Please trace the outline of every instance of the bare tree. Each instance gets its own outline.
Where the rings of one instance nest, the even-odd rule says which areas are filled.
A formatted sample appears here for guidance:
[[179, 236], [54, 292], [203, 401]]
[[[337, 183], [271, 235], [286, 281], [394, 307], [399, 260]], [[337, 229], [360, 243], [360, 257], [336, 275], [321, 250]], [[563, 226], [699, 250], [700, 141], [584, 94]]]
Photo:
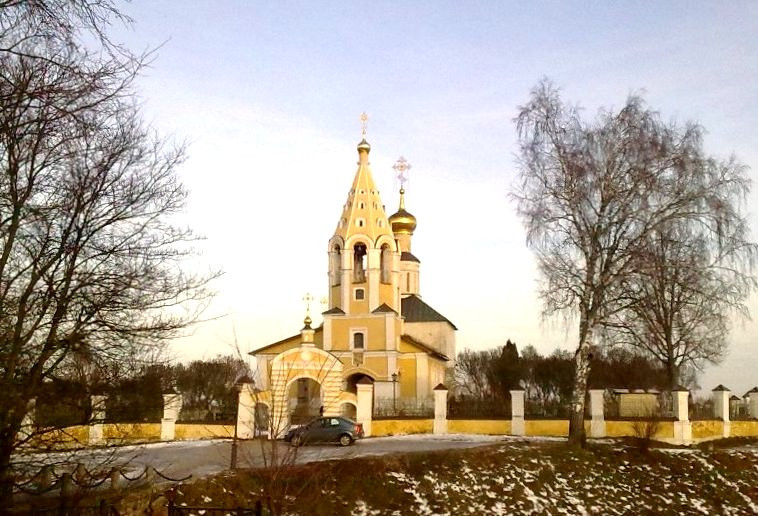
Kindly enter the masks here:
[[[45, 381], [70, 366], [75, 357], [86, 355], [91, 362], [119, 361], [166, 342], [193, 321], [209, 294], [205, 286], [214, 273], [186, 274], [181, 267], [196, 237], [190, 230], [177, 225], [175, 216], [184, 206], [186, 193], [175, 173], [183, 158], [183, 149], [168, 144], [143, 125], [135, 105], [132, 84], [144, 61], [109, 42], [102, 29], [115, 19], [124, 19], [110, 1], [52, 1], [0, 3], [0, 278], [0, 432], [0, 499], [9, 500], [13, 482], [11, 459], [16, 447], [35, 436], [19, 433], [27, 407]], [[101, 47], [94, 52], [84, 47], [82, 29], [96, 35]]]
[[492, 388], [486, 374], [492, 355], [491, 350], [477, 351], [466, 349], [459, 353], [456, 358], [455, 375], [457, 390], [462, 394], [482, 399], [492, 397]]
[[683, 368], [701, 369], [704, 363], [718, 364], [726, 352], [731, 314], [749, 317], [744, 301], [755, 286], [755, 280], [749, 273], [755, 253], [755, 245], [747, 240], [747, 223], [736, 208], [736, 201], [746, 194], [747, 182], [739, 181], [732, 185], [733, 190], [721, 193], [719, 227], [713, 231], [706, 225], [707, 232], [690, 220], [667, 225], [652, 233], [640, 255], [636, 273], [632, 276], [629, 290], [631, 301], [628, 309], [618, 313], [611, 321], [611, 332], [615, 340], [646, 352], [666, 368], [668, 387], [672, 389], [681, 383], [680, 374]]
[[173, 367], [177, 390], [182, 393], [183, 401], [182, 409], [183, 419], [189, 414], [189, 419], [205, 420], [211, 415], [211, 420], [215, 421], [220, 413], [226, 420], [235, 413], [235, 406], [238, 402], [235, 390], [235, 382], [239, 378], [251, 373], [244, 359], [228, 355], [224, 356], [219, 355], [212, 359], [204, 360], [195, 360], [185, 365], [179, 364]]
[[569, 443], [584, 443], [584, 407], [589, 369], [589, 349], [599, 340], [601, 331], [615, 314], [629, 306], [629, 280], [651, 235], [666, 224], [680, 220], [698, 221], [704, 228], [711, 221], [719, 221], [719, 192], [741, 190], [737, 185], [744, 184], [743, 168], [732, 162], [722, 165], [702, 157], [702, 128], [691, 123], [683, 127], [665, 123], [636, 96], [631, 96], [618, 112], [601, 111], [593, 123], [583, 123], [576, 108], [563, 103], [557, 90], [545, 79], [532, 91], [530, 101], [520, 108], [516, 120], [520, 146], [520, 182], [512, 194], [527, 231], [527, 243], [535, 251], [542, 280], [540, 292], [546, 317], [561, 312], [579, 317], [579, 336], [574, 356], [575, 380], [572, 396]]

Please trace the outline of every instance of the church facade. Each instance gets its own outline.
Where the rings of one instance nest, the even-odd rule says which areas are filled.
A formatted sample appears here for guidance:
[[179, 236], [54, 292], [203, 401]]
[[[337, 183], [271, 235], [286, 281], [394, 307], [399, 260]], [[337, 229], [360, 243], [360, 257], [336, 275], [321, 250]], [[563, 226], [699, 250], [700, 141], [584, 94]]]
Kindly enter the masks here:
[[266, 404], [272, 416], [283, 421], [283, 427], [320, 414], [356, 416], [358, 384], [372, 384], [373, 406], [392, 404], [396, 409], [398, 403], [431, 401], [434, 387], [444, 381], [446, 373], [454, 364], [456, 326], [423, 300], [420, 294], [420, 260], [411, 253], [411, 241], [418, 221], [405, 208], [404, 189], [400, 189], [399, 210], [388, 217], [371, 173], [369, 158], [371, 147], [365, 138], [358, 145], [358, 166], [335, 230], [328, 242], [328, 309], [323, 313], [323, 324], [313, 329], [308, 315], [300, 333], [250, 352], [256, 359], [256, 396]]

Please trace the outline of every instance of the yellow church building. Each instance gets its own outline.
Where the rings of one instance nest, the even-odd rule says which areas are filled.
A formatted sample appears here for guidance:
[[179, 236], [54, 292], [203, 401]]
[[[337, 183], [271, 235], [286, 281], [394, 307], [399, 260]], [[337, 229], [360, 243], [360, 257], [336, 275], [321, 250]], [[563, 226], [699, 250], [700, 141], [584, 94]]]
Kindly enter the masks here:
[[328, 308], [323, 314], [323, 325], [312, 329], [309, 315], [300, 333], [250, 352], [256, 359], [256, 400], [264, 403], [282, 428], [320, 414], [356, 417], [358, 385], [372, 385], [371, 409], [377, 411], [380, 407], [432, 404], [433, 388], [444, 381], [447, 370], [452, 367], [455, 355], [455, 325], [422, 300], [420, 293], [420, 261], [411, 253], [411, 240], [418, 221], [405, 209], [404, 188], [400, 189], [399, 210], [388, 218], [371, 172], [369, 158], [371, 146], [364, 138], [357, 146], [359, 160], [358, 166], [335, 230], [328, 242]]

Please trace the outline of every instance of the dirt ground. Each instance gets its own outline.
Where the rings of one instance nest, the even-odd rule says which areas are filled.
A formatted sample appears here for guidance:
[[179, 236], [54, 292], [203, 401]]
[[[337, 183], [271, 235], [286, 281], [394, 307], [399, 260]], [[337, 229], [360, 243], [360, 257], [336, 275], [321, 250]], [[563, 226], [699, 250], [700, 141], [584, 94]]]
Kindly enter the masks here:
[[758, 446], [754, 443], [733, 442], [731, 446], [707, 446], [691, 448], [656, 448], [643, 452], [631, 441], [602, 441], [593, 443], [585, 450], [568, 449], [564, 443], [547, 441], [507, 441], [476, 448], [395, 454], [342, 461], [334, 460], [282, 468], [229, 472], [177, 487], [175, 495], [177, 504], [207, 507], [250, 507], [259, 499], [276, 513], [311, 515], [502, 514], [758, 514]]
[[[332, 446], [310, 446], [296, 449], [282, 443], [264, 453], [260, 443], [245, 443], [255, 449], [240, 449], [241, 469], [226, 471], [230, 443], [214, 442], [184, 446], [178, 444], [128, 447], [119, 451], [121, 460], [131, 457], [133, 467], [136, 453], [169, 471], [182, 472], [194, 467], [194, 478], [182, 483], [156, 482], [117, 492], [92, 493], [93, 497], [109, 496], [122, 514], [165, 514], [169, 496], [178, 506], [191, 507], [185, 514], [210, 514], [209, 508], [226, 509], [216, 514], [234, 514], [237, 507], [250, 508], [261, 501], [265, 514], [332, 515], [358, 515], [561, 514], [758, 514], [758, 440], [725, 439], [688, 448], [654, 444], [648, 451], [634, 440], [595, 440], [585, 449], [569, 449], [563, 439], [462, 436], [401, 436], [367, 440], [347, 448]], [[92, 461], [106, 450], [88, 452]], [[278, 453], [273, 463], [271, 452]]]

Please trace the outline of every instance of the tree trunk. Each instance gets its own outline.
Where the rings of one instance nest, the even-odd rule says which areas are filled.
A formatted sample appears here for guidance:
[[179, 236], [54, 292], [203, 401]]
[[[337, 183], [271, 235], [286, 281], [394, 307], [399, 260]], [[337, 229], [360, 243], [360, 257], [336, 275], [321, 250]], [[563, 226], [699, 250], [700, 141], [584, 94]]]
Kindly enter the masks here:
[[580, 342], [577, 350], [575, 354], [575, 378], [572, 394], [568, 442], [572, 446], [579, 446], [584, 447], [586, 439], [584, 424], [584, 410], [588, 379], [590, 367], [589, 354], [589, 350], [592, 333], [592, 329], [588, 329]]
[[10, 509], [13, 492], [14, 481], [14, 477], [10, 467], [11, 454], [13, 450], [14, 436], [11, 436], [9, 431], [6, 430], [0, 431], [0, 500], [5, 501], [0, 504], [0, 516], [9, 514], [8, 510]]

